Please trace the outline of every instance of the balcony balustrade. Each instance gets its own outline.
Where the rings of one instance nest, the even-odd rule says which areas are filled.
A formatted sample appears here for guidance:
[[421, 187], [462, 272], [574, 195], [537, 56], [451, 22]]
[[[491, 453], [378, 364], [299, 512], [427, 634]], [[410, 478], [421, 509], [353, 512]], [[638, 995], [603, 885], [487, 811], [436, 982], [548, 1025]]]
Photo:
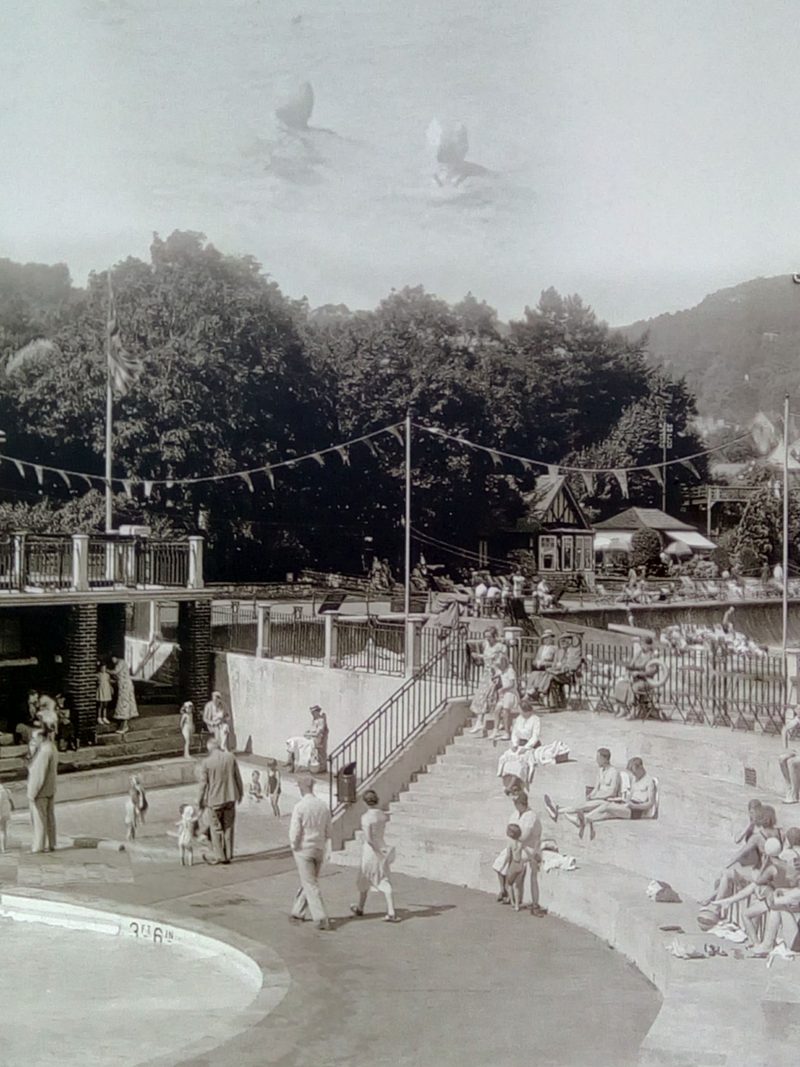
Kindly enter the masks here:
[[203, 537], [192, 537], [182, 540], [158, 540], [109, 534], [38, 535], [20, 532], [0, 535], [0, 602], [3, 595], [48, 592], [81, 593], [106, 590], [188, 589], [203, 589]]

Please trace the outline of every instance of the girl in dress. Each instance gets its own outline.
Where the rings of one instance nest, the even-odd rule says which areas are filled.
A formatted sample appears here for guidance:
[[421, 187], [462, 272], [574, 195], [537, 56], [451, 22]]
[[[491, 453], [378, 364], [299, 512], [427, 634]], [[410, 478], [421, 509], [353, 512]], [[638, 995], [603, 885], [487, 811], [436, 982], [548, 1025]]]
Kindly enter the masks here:
[[97, 665], [96, 683], [96, 708], [98, 725], [111, 725], [108, 716], [108, 712], [113, 696], [111, 678], [105, 663], [99, 661]]
[[118, 732], [123, 734], [128, 732], [130, 720], [139, 716], [135, 696], [134, 687], [127, 664], [122, 658], [112, 658], [113, 668], [117, 683], [117, 697], [114, 712], [114, 718], [122, 724]]
[[248, 795], [251, 803], [259, 803], [264, 797], [260, 773], [260, 771], [256, 769], [252, 771], [250, 784], [248, 790]]
[[267, 781], [267, 794], [270, 801], [273, 813], [276, 817], [280, 817], [280, 810], [279, 803], [281, 792], [281, 777], [277, 762], [274, 758], [267, 761], [268, 776]]
[[533, 709], [529, 702], [523, 701], [520, 707], [520, 712], [512, 726], [510, 747], [498, 758], [498, 777], [502, 777], [506, 790], [518, 778], [527, 791], [534, 774], [535, 766], [535, 751], [541, 744], [540, 739], [541, 721], [538, 715], [534, 714]]
[[469, 732], [474, 733], [484, 733], [486, 718], [493, 713], [496, 705], [498, 687], [496, 665], [497, 661], [501, 655], [507, 655], [508, 651], [506, 644], [499, 639], [497, 627], [492, 627], [486, 631], [486, 637], [482, 645], [481, 656], [483, 670], [478, 688], [471, 702], [470, 710], [476, 718], [475, 724]]
[[178, 832], [178, 845], [181, 865], [193, 866], [193, 845], [197, 835], [198, 821], [198, 816], [193, 806], [184, 804], [179, 808], [180, 818], [177, 824]]
[[498, 706], [497, 721], [494, 737], [498, 739], [510, 740], [512, 720], [519, 712], [521, 707], [518, 687], [517, 674], [510, 662], [507, 655], [502, 654], [497, 657], [496, 668], [499, 678]]
[[191, 759], [191, 746], [195, 735], [194, 716], [194, 704], [190, 701], [186, 701], [182, 706], [180, 710], [180, 729], [184, 742], [184, 758]]
[[357, 916], [363, 916], [367, 896], [370, 889], [381, 892], [386, 899], [387, 913], [383, 920], [394, 923], [400, 921], [395, 910], [392, 886], [390, 880], [390, 865], [394, 857], [394, 849], [388, 849], [384, 840], [385, 827], [389, 816], [378, 808], [378, 795], [373, 790], [367, 790], [363, 797], [368, 809], [361, 818], [361, 827], [363, 835], [363, 849], [357, 884], [359, 900], [357, 905], [352, 905], [350, 911]]

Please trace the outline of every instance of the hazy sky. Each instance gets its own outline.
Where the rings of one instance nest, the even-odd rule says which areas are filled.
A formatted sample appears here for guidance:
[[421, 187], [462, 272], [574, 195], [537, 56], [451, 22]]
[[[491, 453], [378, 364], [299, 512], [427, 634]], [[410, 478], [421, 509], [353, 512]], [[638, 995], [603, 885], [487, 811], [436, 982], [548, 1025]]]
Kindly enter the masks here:
[[[88, 271], [130, 254], [145, 256], [153, 230], [200, 229], [225, 251], [256, 254], [289, 295], [370, 307], [393, 287], [419, 283], [449, 300], [471, 290], [508, 316], [518, 314], [548, 285], [580, 294], [613, 324], [692, 305], [714, 289], [759, 275], [800, 270], [800, 219], [797, 69], [800, 52], [800, 6], [796, 0], [527, 0], [349, 0], [1, 0], [0, 5], [0, 254], [19, 260], [67, 261], [80, 284]], [[434, 182], [424, 131], [433, 117], [467, 124], [471, 158], [495, 172], [475, 185], [442, 190]], [[312, 126], [327, 128], [293, 142], [280, 135], [271, 114], [283, 91], [307, 78], [317, 94]]]

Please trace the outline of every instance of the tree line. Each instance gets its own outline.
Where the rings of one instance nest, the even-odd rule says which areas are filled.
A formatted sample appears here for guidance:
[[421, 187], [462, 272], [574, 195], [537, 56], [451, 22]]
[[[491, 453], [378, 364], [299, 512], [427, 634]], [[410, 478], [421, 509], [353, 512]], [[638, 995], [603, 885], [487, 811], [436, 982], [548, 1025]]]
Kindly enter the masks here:
[[[451, 305], [418, 287], [392, 291], [375, 309], [363, 311], [290, 299], [252, 257], [223, 255], [199, 233], [176, 232], [164, 240], [154, 237], [149, 263], [132, 257], [114, 266], [111, 277], [124, 346], [143, 367], [137, 382], [116, 405], [114, 459], [116, 476], [175, 480], [224, 473], [299, 456], [402, 420], [410, 409], [415, 421], [488, 446], [551, 463], [618, 467], [660, 463], [659, 425], [665, 417], [673, 425], [674, 454], [688, 454], [704, 447], [692, 426], [696, 405], [689, 388], [648, 365], [645, 338], [633, 340], [609, 329], [580, 298], [548, 290], [516, 321], [502, 323], [493, 309], [470, 294]], [[277, 475], [274, 489], [261, 479], [252, 493], [240, 480], [154, 489], [149, 499], [116, 499], [118, 518], [178, 532], [202, 529], [209, 539], [211, 569], [216, 576], [245, 581], [313, 565], [351, 573], [360, 569], [366, 536], [380, 556], [398, 564], [402, 545], [403, 449], [391, 438], [373, 450], [354, 449], [348, 466], [333, 455], [323, 466], [306, 462]], [[65, 266], [20, 265], [0, 260], [0, 425], [7, 433], [6, 453], [33, 462], [103, 475], [107, 276], [92, 273], [85, 289], [74, 288]], [[474, 552], [479, 530], [520, 517], [536, 474], [512, 463], [495, 466], [489, 456], [428, 435], [414, 438], [414, 526], [428, 536]], [[0, 471], [0, 523], [4, 529], [102, 529], [102, 493], [48, 483], [45, 493], [5, 463]], [[591, 487], [575, 476], [574, 488], [591, 517], [603, 517], [631, 503], [659, 507], [661, 490], [651, 475], [633, 475], [627, 502], [613, 476], [600, 476]], [[672, 467], [668, 505], [675, 510], [691, 473]], [[40, 337], [52, 345], [28, 345]], [[458, 564], [454, 553], [440, 561]]]

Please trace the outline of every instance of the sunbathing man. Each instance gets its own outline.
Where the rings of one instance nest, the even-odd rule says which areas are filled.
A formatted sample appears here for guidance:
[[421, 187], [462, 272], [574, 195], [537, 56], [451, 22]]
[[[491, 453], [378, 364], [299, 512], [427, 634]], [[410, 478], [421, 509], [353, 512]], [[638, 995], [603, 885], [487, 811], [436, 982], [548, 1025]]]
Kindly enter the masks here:
[[754, 881], [763, 860], [765, 843], [772, 838], [781, 838], [776, 826], [777, 821], [775, 809], [770, 805], [762, 805], [750, 813], [756, 830], [750, 835], [745, 834], [742, 845], [720, 876], [716, 885], [715, 892], [704, 904], [727, 898], [737, 890]]
[[581, 812], [577, 813], [579, 824], [579, 834], [581, 839], [588, 824], [591, 841], [595, 838], [594, 822], [612, 819], [640, 819], [652, 812], [656, 802], [656, 789], [654, 779], [646, 772], [642, 759], [634, 756], [627, 764], [627, 769], [633, 779], [625, 796], [604, 801], [596, 808], [585, 815]]
[[[748, 900], [751, 904], [742, 912], [742, 922], [755, 954], [768, 952], [773, 948], [782, 922], [782, 912], [797, 911], [800, 906], [800, 892], [797, 887], [798, 871], [791, 858], [785, 859], [778, 838], [770, 838], [765, 843], [763, 860], [753, 882], [731, 896], [714, 902], [714, 907], [721, 909], [739, 901]], [[762, 916], [766, 916], [763, 934], [759, 937], [756, 921]], [[794, 829], [786, 833], [795, 835], [794, 840], [800, 841], [800, 830]]]
[[787, 784], [787, 792], [783, 802], [787, 804], [795, 804], [800, 802], [800, 754], [790, 747], [790, 742], [793, 737], [800, 736], [800, 718], [797, 713], [797, 709], [793, 708], [788, 711], [786, 721], [781, 733], [783, 744], [786, 751], [779, 756], [779, 764], [781, 773]]
[[556, 822], [560, 814], [576, 827], [580, 826], [579, 815], [595, 810], [605, 801], [622, 796], [620, 771], [611, 766], [611, 752], [606, 748], [598, 748], [596, 758], [598, 770], [594, 786], [583, 801], [572, 807], [562, 808], [555, 804], [547, 794], [544, 795], [544, 803], [551, 818]]

